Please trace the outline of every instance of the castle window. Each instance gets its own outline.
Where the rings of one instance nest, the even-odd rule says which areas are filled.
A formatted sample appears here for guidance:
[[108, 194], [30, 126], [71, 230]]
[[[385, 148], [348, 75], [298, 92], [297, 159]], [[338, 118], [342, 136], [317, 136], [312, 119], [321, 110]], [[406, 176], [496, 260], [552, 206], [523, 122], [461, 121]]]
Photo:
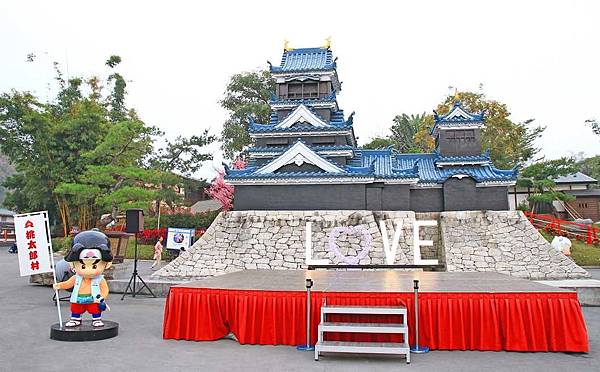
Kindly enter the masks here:
[[288, 87], [288, 98], [294, 99], [295, 98], [302, 98], [302, 84], [289, 84]]
[[468, 130], [466, 130], [464, 131], [465, 137], [464, 137], [466, 141], [475, 141], [475, 131], [472, 129]]
[[314, 98], [319, 98], [318, 84], [315, 82], [306, 82], [304, 83], [292, 83], [288, 84], [287, 89], [287, 98], [291, 99]]
[[318, 98], [318, 90], [317, 83], [307, 83], [303, 84], [303, 98]]
[[448, 130], [446, 138], [449, 140], [454, 140], [459, 141], [470, 142], [475, 141], [475, 133], [473, 129], [468, 129], [470, 130]]

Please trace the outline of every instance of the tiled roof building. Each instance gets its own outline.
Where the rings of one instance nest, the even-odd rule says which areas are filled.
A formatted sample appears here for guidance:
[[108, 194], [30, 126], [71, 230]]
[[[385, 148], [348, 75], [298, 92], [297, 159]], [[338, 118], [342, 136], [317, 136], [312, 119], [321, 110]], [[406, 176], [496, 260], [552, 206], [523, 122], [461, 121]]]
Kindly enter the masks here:
[[254, 144], [248, 151], [249, 163], [244, 169], [226, 169], [226, 180], [236, 186], [234, 208], [238, 210], [303, 209], [409, 210], [424, 211], [487, 209], [499, 210], [508, 209], [507, 187], [514, 184], [517, 170], [499, 170], [493, 166], [488, 152], [481, 154], [480, 131], [485, 119], [484, 113], [475, 114], [465, 111], [458, 100], [447, 115], [435, 115], [435, 124], [431, 132], [436, 141], [436, 152], [426, 154], [402, 154], [390, 149], [368, 150], [358, 148], [353, 128], [353, 113], [348, 116], [338, 107], [337, 96], [341, 89], [336, 70], [336, 62], [329, 48], [304, 48], [284, 51], [280, 66], [269, 67], [277, 83], [271, 102], [272, 110], [269, 123], [256, 123], [250, 117], [249, 132]]

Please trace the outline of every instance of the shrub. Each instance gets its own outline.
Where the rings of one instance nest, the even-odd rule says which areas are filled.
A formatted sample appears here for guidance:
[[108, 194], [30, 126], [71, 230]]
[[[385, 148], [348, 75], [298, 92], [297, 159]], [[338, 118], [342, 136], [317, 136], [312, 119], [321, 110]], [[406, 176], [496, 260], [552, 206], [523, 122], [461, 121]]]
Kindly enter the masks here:
[[70, 237], [66, 237], [68, 238], [53, 238], [52, 241], [52, 248], [54, 252], [62, 251], [66, 252], [71, 248], [72, 242], [72, 238]]
[[164, 240], [166, 240], [167, 234], [167, 230], [166, 228], [163, 228], [159, 229], [146, 229], [140, 234], [138, 234], [138, 242], [141, 244], [155, 244], [161, 236], [162, 236]]
[[[218, 211], [211, 211], [206, 213], [192, 214], [188, 213], [166, 214], [161, 215], [160, 223], [161, 227], [168, 228], [166, 227], [187, 228], [208, 228], [219, 213]], [[145, 217], [144, 222], [145, 229], [156, 229], [157, 225], [157, 217], [151, 216], [153, 217]]]

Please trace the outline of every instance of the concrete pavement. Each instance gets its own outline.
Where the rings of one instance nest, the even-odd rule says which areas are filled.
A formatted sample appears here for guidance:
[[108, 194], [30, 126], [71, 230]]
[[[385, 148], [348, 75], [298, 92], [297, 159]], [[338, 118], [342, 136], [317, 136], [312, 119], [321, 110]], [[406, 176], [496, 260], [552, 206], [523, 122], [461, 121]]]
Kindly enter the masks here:
[[[406, 365], [403, 359], [392, 357], [377, 357], [325, 355], [316, 363], [311, 352], [300, 352], [289, 346], [263, 346], [241, 345], [231, 340], [221, 340], [213, 342], [196, 342], [163, 340], [161, 334], [164, 299], [130, 298], [120, 301], [117, 294], [108, 299], [112, 311], [105, 313], [105, 318], [120, 322], [120, 335], [114, 339], [85, 343], [68, 343], [49, 340], [50, 324], [57, 322], [56, 308], [51, 301], [52, 292], [49, 288], [28, 284], [28, 278], [18, 277], [17, 256], [1, 251], [0, 259], [0, 371], [61, 371], [83, 369], [90, 371], [228, 371], [386, 371], [401, 369], [413, 371], [479, 371], [483, 370], [516, 371], [543, 371], [566, 370], [580, 371], [597, 370], [600, 363], [600, 308], [590, 307], [583, 309], [589, 331], [591, 352], [587, 354], [490, 352], [464, 351], [434, 351], [424, 355], [413, 355], [411, 365]], [[61, 303], [63, 316], [68, 317], [67, 304]]]

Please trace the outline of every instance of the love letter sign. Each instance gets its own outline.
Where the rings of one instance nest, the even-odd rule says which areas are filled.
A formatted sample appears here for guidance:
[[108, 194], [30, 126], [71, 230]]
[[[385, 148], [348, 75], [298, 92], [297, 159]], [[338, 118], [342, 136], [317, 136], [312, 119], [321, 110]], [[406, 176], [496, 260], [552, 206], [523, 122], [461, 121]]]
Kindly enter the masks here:
[[[348, 226], [346, 227], [336, 227], [331, 230], [328, 240], [328, 247], [329, 251], [333, 252], [337, 258], [345, 264], [356, 265], [370, 253], [372, 238], [370, 233], [361, 226]], [[425, 260], [421, 258], [420, 246], [433, 246], [433, 241], [429, 240], [421, 240], [419, 236], [419, 228], [427, 226], [437, 226], [437, 221], [414, 221], [413, 226], [413, 250], [414, 264], [429, 265], [437, 265], [439, 260]], [[394, 264], [399, 242], [403, 227], [403, 221], [399, 220], [394, 222], [396, 226], [391, 246], [388, 238], [386, 226], [382, 220], [380, 223], [383, 246], [387, 264]], [[362, 250], [355, 256], [344, 256], [338, 247], [337, 240], [340, 234], [352, 235], [360, 237]], [[312, 259], [312, 222], [306, 221], [305, 261], [307, 265], [328, 265], [332, 263], [327, 259]]]

